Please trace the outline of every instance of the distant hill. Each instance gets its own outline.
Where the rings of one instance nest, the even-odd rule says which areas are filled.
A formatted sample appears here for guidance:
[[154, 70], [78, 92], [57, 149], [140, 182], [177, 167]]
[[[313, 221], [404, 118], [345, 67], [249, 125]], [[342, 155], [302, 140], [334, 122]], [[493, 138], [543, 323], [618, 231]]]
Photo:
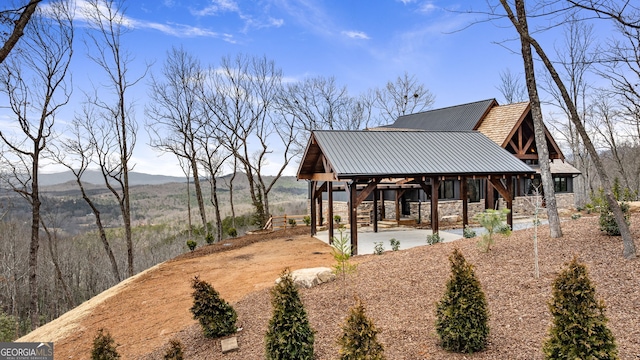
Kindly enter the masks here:
[[[172, 176], [156, 175], [134, 172], [129, 172], [129, 182], [130, 186], [143, 185], [158, 185], [177, 182], [181, 183], [185, 182], [185, 178]], [[41, 186], [51, 186], [73, 181], [75, 182], [75, 177], [71, 171], [65, 171], [65, 172], [46, 174], [40, 174], [39, 178]], [[102, 175], [98, 170], [87, 170], [82, 177], [83, 181], [89, 183], [96, 185], [102, 185], [104, 182]]]

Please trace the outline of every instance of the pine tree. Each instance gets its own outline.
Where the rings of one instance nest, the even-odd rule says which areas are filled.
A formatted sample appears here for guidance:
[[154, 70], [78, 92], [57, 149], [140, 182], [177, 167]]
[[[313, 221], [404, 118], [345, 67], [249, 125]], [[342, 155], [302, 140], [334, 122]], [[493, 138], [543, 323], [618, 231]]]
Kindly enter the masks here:
[[99, 329], [97, 335], [93, 341], [93, 348], [91, 354], [91, 360], [116, 360], [121, 358], [117, 351], [117, 345], [112, 337], [109, 332], [103, 329]]
[[549, 337], [543, 347], [546, 359], [618, 359], [614, 336], [606, 325], [608, 321], [604, 313], [605, 306], [602, 300], [597, 301], [594, 287], [589, 279], [586, 266], [580, 263], [574, 258], [555, 280], [553, 286], [553, 298], [548, 305], [554, 321], [549, 331]]
[[350, 309], [350, 313], [342, 327], [342, 335], [337, 342], [341, 346], [340, 353], [340, 360], [384, 360], [384, 349], [377, 339], [377, 331], [372, 320], [367, 317], [365, 313], [365, 308], [361, 300], [357, 299], [356, 305]]
[[451, 263], [451, 276], [446, 285], [446, 291], [441, 301], [437, 304], [436, 315], [436, 330], [441, 340], [441, 346], [447, 350], [457, 352], [472, 353], [485, 349], [489, 332], [487, 303], [479, 282], [473, 270], [473, 266], [467, 262], [459, 250], [455, 249], [449, 259]]
[[292, 359], [305, 360], [314, 358], [314, 332], [310, 327], [305, 309], [295, 286], [289, 269], [285, 269], [281, 275], [281, 281], [271, 290], [273, 311], [273, 316], [269, 323], [268, 330], [265, 337], [266, 348], [266, 352], [265, 356], [267, 360], [287, 360]]
[[196, 276], [192, 281], [192, 287], [194, 291], [192, 295], [194, 302], [190, 310], [196, 320], [198, 320], [203, 330], [205, 337], [214, 338], [225, 336], [235, 333], [237, 329], [236, 324], [237, 314], [233, 307], [220, 297], [218, 292], [209, 283], [202, 281]]

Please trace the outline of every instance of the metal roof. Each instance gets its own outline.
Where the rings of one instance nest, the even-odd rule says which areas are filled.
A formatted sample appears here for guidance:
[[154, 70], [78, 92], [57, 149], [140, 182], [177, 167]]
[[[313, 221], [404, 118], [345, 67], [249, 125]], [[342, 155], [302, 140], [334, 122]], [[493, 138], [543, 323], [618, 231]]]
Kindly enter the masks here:
[[394, 176], [402, 177], [408, 175], [419, 176], [513, 174], [533, 174], [534, 170], [482, 134], [476, 131], [453, 132], [401, 131], [346, 131], [327, 130], [312, 132], [310, 141], [298, 171], [298, 178], [307, 178], [311, 174], [321, 172], [321, 154], [331, 167], [337, 179], [379, 176], [387, 177]]
[[396, 128], [411, 129], [433, 131], [462, 131], [475, 130], [484, 115], [488, 112], [490, 108], [497, 104], [495, 98], [481, 101], [417, 113], [401, 116], [391, 125], [386, 128]]

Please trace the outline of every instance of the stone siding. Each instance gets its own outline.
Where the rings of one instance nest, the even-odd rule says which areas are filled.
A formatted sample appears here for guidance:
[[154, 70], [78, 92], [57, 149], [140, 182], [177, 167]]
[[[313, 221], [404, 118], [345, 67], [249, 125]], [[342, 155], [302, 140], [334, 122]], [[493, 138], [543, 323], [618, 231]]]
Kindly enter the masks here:
[[[438, 203], [438, 213], [440, 221], [444, 217], [456, 216], [462, 217], [462, 200], [440, 200]], [[410, 215], [400, 217], [407, 218], [420, 219], [422, 223], [430, 223], [431, 205], [429, 201], [420, 203], [416, 202], [410, 202]], [[513, 204], [513, 211], [514, 215], [532, 215], [535, 209], [536, 197], [532, 196], [526, 196], [524, 197], [515, 197]], [[574, 193], [561, 193], [556, 195], [558, 209], [574, 209]], [[348, 207], [346, 202], [334, 201], [334, 215], [340, 215], [344, 224], [348, 221]], [[468, 214], [470, 220], [476, 213], [484, 211], [484, 198], [478, 202], [472, 202], [468, 203]], [[395, 219], [395, 203], [392, 201], [385, 201], [385, 218], [390, 219]], [[373, 213], [373, 203], [370, 201], [364, 201], [358, 208], [359, 213], [368, 212]], [[323, 201], [323, 217], [326, 221], [327, 217], [328, 201]], [[499, 208], [506, 208], [506, 202], [500, 197], [499, 204]], [[420, 207], [420, 217], [418, 211]]]

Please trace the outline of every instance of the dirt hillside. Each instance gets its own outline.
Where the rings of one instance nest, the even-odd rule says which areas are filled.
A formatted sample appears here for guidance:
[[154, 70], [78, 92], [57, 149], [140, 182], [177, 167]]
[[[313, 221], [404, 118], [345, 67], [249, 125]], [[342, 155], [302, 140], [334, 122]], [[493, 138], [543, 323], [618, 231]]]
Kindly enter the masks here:
[[331, 266], [333, 259], [328, 245], [305, 234], [309, 230], [301, 227], [293, 231], [272, 233], [267, 235], [253, 235], [202, 248], [170, 261], [160, 264], [137, 275], [102, 293], [69, 312], [23, 337], [18, 341], [54, 341], [56, 359], [85, 359], [89, 357], [92, 341], [99, 328], [107, 329], [120, 345], [118, 350], [123, 359], [133, 359], [151, 352], [166, 343], [173, 335], [195, 323], [189, 311], [192, 303], [190, 281], [196, 275], [213, 285], [227, 301], [234, 303], [252, 292], [271, 287], [281, 271], [286, 267], [293, 269], [322, 266]]

